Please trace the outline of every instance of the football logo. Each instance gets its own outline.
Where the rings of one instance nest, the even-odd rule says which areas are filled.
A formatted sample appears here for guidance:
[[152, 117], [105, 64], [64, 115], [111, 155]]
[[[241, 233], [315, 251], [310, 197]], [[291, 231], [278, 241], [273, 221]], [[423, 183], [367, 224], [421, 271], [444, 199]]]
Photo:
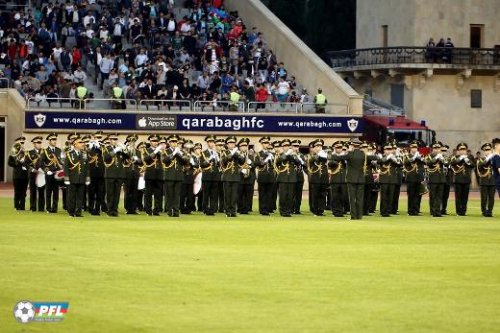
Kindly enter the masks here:
[[40, 113], [34, 116], [34, 120], [36, 124], [38, 127], [42, 127], [44, 124], [46, 120], [46, 116]]
[[30, 322], [34, 319], [35, 315], [35, 309], [32, 303], [28, 301], [20, 301], [15, 305], [14, 310], [14, 316], [18, 322], [25, 324]]
[[358, 120], [354, 119], [351, 119], [347, 121], [347, 124], [350, 131], [353, 132], [357, 129], [359, 123]]

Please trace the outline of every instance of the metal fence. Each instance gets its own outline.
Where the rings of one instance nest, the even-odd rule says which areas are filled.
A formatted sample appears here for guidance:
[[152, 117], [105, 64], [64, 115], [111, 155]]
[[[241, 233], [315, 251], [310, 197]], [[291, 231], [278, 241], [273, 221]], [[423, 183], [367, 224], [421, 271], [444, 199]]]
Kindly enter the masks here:
[[[315, 103], [307, 103], [251, 102], [247, 103], [243, 102], [239, 102], [235, 105], [229, 101], [213, 101], [167, 100], [162, 99], [152, 100], [116, 99], [108, 98], [89, 98], [81, 100], [77, 98], [59, 98], [61, 97], [48, 98], [44, 96], [29, 97], [25, 105], [27, 110], [51, 108], [89, 110], [103, 110], [115, 109], [119, 110], [146, 111], [150, 110], [155, 111], [193, 111], [202, 112], [206, 111], [241, 112], [302, 113], [319, 113]], [[347, 104], [337, 103], [328, 103], [319, 109], [324, 109], [324, 113], [331, 114], [349, 114], [349, 108]]]
[[330, 60], [333, 68], [385, 64], [410, 64], [439, 63], [461, 65], [500, 65], [500, 49], [482, 48], [457, 48], [435, 47], [387, 47], [383, 48], [355, 49], [354, 50], [336, 51], [328, 52], [327, 56]]

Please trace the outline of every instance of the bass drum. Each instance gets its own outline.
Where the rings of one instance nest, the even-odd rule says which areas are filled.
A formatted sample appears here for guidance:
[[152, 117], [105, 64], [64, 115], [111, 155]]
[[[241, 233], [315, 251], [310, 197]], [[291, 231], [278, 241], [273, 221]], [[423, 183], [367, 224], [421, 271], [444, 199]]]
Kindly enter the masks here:
[[202, 173], [198, 173], [195, 177], [193, 187], [193, 194], [196, 195], [201, 191], [202, 185]]

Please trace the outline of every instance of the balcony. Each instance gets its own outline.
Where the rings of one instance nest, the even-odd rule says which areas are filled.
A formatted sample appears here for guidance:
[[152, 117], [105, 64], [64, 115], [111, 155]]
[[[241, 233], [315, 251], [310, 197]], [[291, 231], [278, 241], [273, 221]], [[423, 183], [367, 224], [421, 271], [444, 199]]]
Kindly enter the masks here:
[[459, 72], [465, 70], [474, 70], [474, 75], [492, 75], [492, 72], [500, 72], [500, 49], [456, 48], [446, 48], [408, 47], [404, 46], [402, 47], [394, 47], [359, 49], [327, 52], [327, 57], [330, 61], [332, 67], [338, 72], [345, 72], [369, 70], [400, 70], [409, 74], [427, 69], [435, 70], [443, 72], [442, 74]]

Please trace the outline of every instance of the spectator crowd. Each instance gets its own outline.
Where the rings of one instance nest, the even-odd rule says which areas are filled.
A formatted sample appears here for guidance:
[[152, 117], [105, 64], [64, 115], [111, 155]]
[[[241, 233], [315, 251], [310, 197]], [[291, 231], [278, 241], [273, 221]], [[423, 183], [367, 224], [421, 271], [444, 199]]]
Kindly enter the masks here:
[[117, 98], [133, 100], [157, 100], [153, 102], [159, 108], [170, 108], [178, 100], [200, 101], [207, 104], [219, 101], [237, 102], [232, 93], [237, 92], [239, 101], [258, 103], [257, 108], [264, 108], [267, 102], [287, 103], [312, 102], [305, 89], [298, 89], [295, 77], [290, 75], [284, 63], [278, 61], [274, 53], [269, 49], [264, 36], [256, 27], [248, 29], [237, 13], [226, 11], [222, 0], [188, 0], [176, 5], [173, 0], [152, 0], [148, 1], [128, 0], [88, 0], [68, 1], [63, 0], [36, 5], [23, 11], [0, 14], [0, 75], [10, 80], [21, 95], [36, 102], [64, 100], [93, 97], [93, 93], [87, 90], [85, 82], [92, 79], [105, 98]]

